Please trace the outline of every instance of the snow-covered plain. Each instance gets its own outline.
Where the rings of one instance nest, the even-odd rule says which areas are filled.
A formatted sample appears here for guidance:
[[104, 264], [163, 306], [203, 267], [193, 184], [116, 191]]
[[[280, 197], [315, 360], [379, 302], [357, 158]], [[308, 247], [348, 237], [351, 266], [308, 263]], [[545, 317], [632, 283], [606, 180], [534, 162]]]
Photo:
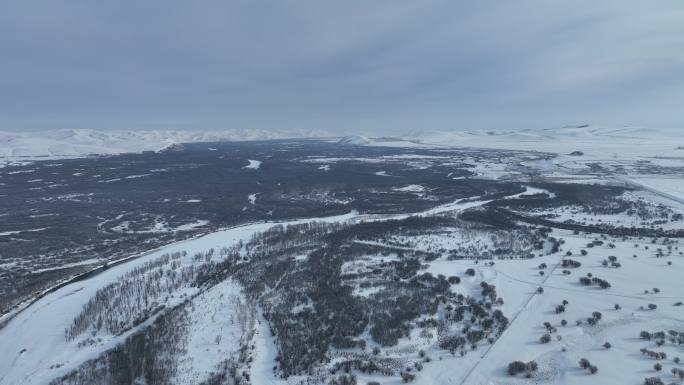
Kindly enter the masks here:
[[[582, 267], [565, 276], [558, 266], [561, 256], [549, 256], [524, 262], [518, 261], [498, 261], [494, 267], [477, 267], [491, 272], [498, 287], [511, 298], [530, 298], [525, 306], [511, 309], [515, 315], [511, 325], [471, 371], [466, 372], [464, 384], [552, 383], [557, 384], [578, 384], [595, 383], [638, 384], [646, 377], [660, 375], [653, 368], [654, 360], [640, 354], [639, 349], [644, 348], [667, 352], [670, 358], [661, 362], [665, 368], [663, 376], [669, 380], [669, 369], [680, 366], [671, 360], [682, 353], [680, 348], [669, 346], [656, 347], [655, 341], [639, 340], [640, 331], [681, 330], [684, 316], [682, 307], [672, 305], [684, 299], [678, 266], [682, 260], [681, 256], [656, 259], [655, 250], [645, 250], [651, 242], [615, 241], [616, 248], [604, 247], [590, 249], [588, 256], [580, 256], [579, 252], [594, 236], [559, 232], [566, 242], [562, 251], [573, 251], [571, 258], [581, 261]], [[515, 360], [527, 361], [535, 360], [539, 363], [541, 373], [528, 380], [523, 378], [513, 379], [505, 373], [505, 364]], [[609, 281], [613, 287], [609, 290], [580, 286], [577, 278], [590, 272]], [[543, 322], [550, 322], [558, 331], [549, 344], [540, 343], [539, 339], [544, 332]], [[593, 376], [578, 366], [579, 358], [588, 358], [600, 371]], [[597, 310], [604, 316], [597, 326], [591, 326], [584, 322], [577, 326], [576, 321], [583, 321]], [[618, 256], [622, 268], [602, 267], [601, 261], [612, 255]], [[564, 313], [556, 314], [553, 308], [564, 300], [570, 301]], [[546, 276], [539, 276], [537, 266], [543, 262], [547, 262]], [[657, 310], [642, 310], [650, 303], [658, 305]], [[609, 341], [612, 346], [609, 350], [601, 345]], [[544, 289], [543, 295], [535, 292], [539, 286]], [[568, 320], [568, 326], [561, 326], [562, 319]], [[673, 261], [674, 266], [668, 266], [667, 260]], [[660, 292], [655, 294], [652, 288], [658, 288]], [[615, 304], [619, 304], [621, 309], [615, 310]]]
[[[676, 186], [677, 191], [682, 192], [681, 181], [684, 176], [684, 136], [676, 130], [666, 130], [638, 127], [607, 127], [583, 125], [582, 126], [545, 129], [528, 129], [509, 131], [422, 131], [402, 136], [405, 141], [379, 142], [371, 142], [370, 145], [415, 147], [417, 143], [427, 147], [436, 146], [468, 148], [485, 148], [507, 150], [534, 151], [556, 155], [553, 159], [524, 163], [522, 165], [539, 171], [546, 176], [560, 180], [572, 174], [571, 180], [578, 180], [581, 174], [585, 175], [585, 182], [602, 183], [604, 177], [597, 174], [594, 165], [598, 165], [606, 171], [621, 174], [626, 174], [631, 178], [646, 178], [650, 180], [655, 177], [654, 173], [665, 173], [664, 177], [666, 186], [658, 182], [658, 188]], [[492, 164], [477, 164], [475, 171], [479, 176], [498, 178], [509, 176], [512, 171]]]
[[[416, 331], [410, 338], [402, 338], [397, 346], [386, 349], [386, 355], [399, 359], [407, 365], [413, 362], [423, 362], [423, 367], [413, 383], [422, 385], [443, 384], [466, 385], [547, 384], [641, 384], [645, 377], [661, 376], [665, 381], [674, 380], [669, 370], [683, 367], [675, 358], [683, 355], [682, 346], [668, 342], [661, 346], [656, 340], [640, 339], [640, 331], [682, 331], [684, 324], [684, 307], [678, 305], [684, 300], [681, 272], [682, 256], [677, 247], [670, 255], [658, 256], [658, 249], [665, 249], [666, 240], [602, 237], [595, 234], [576, 234], [570, 231], [556, 230], [550, 235], [565, 240], [560, 252], [529, 259], [497, 259], [491, 264], [469, 259], [451, 260], [443, 258], [430, 262], [426, 270], [434, 275], [459, 276], [462, 282], [451, 289], [465, 295], [479, 292], [481, 281], [494, 285], [506, 301], [501, 308], [512, 323], [493, 344], [479, 346], [462, 357], [439, 348], [434, 339], [421, 337]], [[445, 235], [408, 237], [402, 240], [412, 239], [408, 249], [451, 248], [460, 241]], [[508, 363], [517, 360], [525, 362], [536, 360], [540, 369], [529, 378], [509, 375], [506, 371]], [[607, 290], [581, 285], [577, 279], [590, 273], [608, 281], [612, 286]], [[401, 378], [357, 373], [361, 384], [367, 381], [396, 385], [401, 384]], [[641, 348], [667, 353], [667, 359], [655, 360], [640, 353]], [[577, 364], [584, 357], [598, 368], [598, 373], [592, 375]], [[548, 343], [540, 343], [540, 337], [546, 333], [545, 321], [555, 328]], [[561, 266], [562, 260], [568, 258], [581, 262], [581, 267], [566, 269]], [[610, 256], [616, 256], [621, 266], [617, 268], [602, 265]], [[596, 325], [590, 325], [586, 320], [599, 311], [603, 316]], [[597, 238], [606, 240], [603, 245], [587, 248]], [[561, 313], [554, 310], [566, 300], [568, 304]], [[663, 366], [662, 373], [652, 369], [656, 362]], [[357, 295], [366, 296], [373, 291], [357, 290]], [[468, 268], [476, 271], [472, 277], [464, 273]], [[398, 248], [394, 241], [387, 246], [394, 250]], [[349, 265], [348, 269], [355, 271], [359, 265]], [[657, 305], [654, 311], [649, 309], [649, 304]], [[589, 250], [585, 256], [580, 250]]]
[[684, 171], [682, 173], [668, 176], [652, 177], [645, 177], [631, 178], [628, 180], [649, 190], [659, 192], [672, 199], [679, 201], [680, 203], [684, 203]]

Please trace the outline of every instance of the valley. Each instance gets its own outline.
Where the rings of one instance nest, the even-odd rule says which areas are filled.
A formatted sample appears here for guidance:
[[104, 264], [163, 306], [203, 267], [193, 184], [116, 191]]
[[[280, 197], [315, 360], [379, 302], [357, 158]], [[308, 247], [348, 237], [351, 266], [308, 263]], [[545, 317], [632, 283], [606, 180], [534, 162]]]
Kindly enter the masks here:
[[[278, 141], [191, 143], [158, 152], [32, 162], [0, 169], [1, 193], [5, 196], [0, 233], [0, 287], [3, 311], [0, 333], [0, 384], [354, 384], [474, 384], [619, 382], [638, 384], [649, 378], [677, 381], [684, 333], [680, 264], [684, 261], [684, 204], [670, 196], [678, 192], [666, 184], [637, 185], [639, 174], [622, 175], [605, 167], [589, 176], [584, 168], [558, 169], [559, 154], [515, 150], [344, 144], [324, 140], [286, 140]], [[676, 180], [676, 170], [648, 168]]]

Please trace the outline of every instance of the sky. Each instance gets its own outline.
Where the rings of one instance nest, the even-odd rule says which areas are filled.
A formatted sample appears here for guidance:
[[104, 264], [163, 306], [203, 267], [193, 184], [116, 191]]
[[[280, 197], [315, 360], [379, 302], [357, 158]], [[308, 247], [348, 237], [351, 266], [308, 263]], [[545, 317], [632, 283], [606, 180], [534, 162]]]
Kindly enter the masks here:
[[569, 124], [632, 125], [677, 129], [684, 126], [684, 1], [580, 0], [563, 1], [541, 0], [420, 0], [271, 1], [253, 0], [127, 0], [107, 1], [63, 0], [6, 0], [0, 8], [0, 130], [68, 128], [127, 129], [315, 129], [357, 133], [391, 134], [417, 130], [514, 129], [555, 127]]

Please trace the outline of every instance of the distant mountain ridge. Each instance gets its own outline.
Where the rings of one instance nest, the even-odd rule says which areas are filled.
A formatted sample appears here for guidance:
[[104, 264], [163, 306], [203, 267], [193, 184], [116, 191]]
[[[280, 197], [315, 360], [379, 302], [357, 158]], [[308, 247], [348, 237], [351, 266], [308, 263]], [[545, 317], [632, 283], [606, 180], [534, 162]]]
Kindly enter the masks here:
[[682, 153], [678, 148], [684, 141], [676, 129], [657, 129], [631, 126], [617, 127], [605, 127], [583, 124], [578, 125], [541, 129], [502, 130], [438, 131], [429, 131], [423, 130], [410, 133], [402, 137], [404, 140], [425, 145], [482, 148], [492, 148], [512, 150], [537, 151], [564, 154], [579, 151], [592, 158], [597, 158], [671, 157], [681, 157]]
[[[268, 130], [252, 129], [230, 130], [142, 130], [57, 129], [38, 131], [0, 131], [0, 164], [13, 161], [80, 157], [94, 154], [103, 155], [148, 151], [157, 151], [182, 143], [307, 138], [331, 138], [336, 136], [321, 130]], [[616, 144], [632, 146], [658, 142], [657, 148], [651, 148], [649, 152], [655, 155], [681, 156], [681, 152], [670, 153], [677, 145], [684, 146], [684, 142], [678, 143], [678, 135], [644, 127], [602, 127], [585, 124], [544, 129], [496, 130], [419, 130], [391, 137], [375, 137], [364, 135], [337, 136], [341, 145], [389, 145], [402, 146], [407, 145], [475, 147], [486, 147], [545, 151], [566, 153], [587, 148], [587, 143], [597, 147], [597, 154], [606, 154]]]
[[621, 127], [605, 127], [584, 124], [580, 125], [575, 125], [551, 128], [533, 129], [505, 130], [460, 130], [456, 131], [442, 130], [421, 130], [409, 132], [402, 137], [418, 140], [448, 135], [455, 137], [469, 138], [480, 137], [489, 137], [527, 139], [562, 138], [586, 138], [602, 136], [609, 136], [627, 138], [649, 138], [653, 135], [657, 135], [661, 134], [660, 130], [650, 128], [629, 126]]
[[260, 130], [254, 129], [215, 131], [170, 130], [129, 130], [125, 131], [111, 130], [81, 129], [58, 129], [39, 131], [0, 131], [0, 159], [63, 158], [84, 156], [94, 154], [112, 154], [148, 151], [157, 151], [179, 143], [258, 140], [319, 137], [326, 136], [323, 131], [303, 130]]
[[364, 136], [358, 135], [352, 135], [350, 136], [346, 136], [342, 138], [338, 141], [339, 144], [348, 145], [364, 145], [372, 143], [372, 140]]

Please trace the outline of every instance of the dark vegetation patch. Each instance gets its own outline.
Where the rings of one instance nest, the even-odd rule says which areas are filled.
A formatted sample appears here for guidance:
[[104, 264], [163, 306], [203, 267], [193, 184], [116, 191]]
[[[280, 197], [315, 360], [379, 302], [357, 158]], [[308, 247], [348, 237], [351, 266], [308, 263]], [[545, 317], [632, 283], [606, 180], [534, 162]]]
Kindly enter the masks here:
[[[482, 212], [465, 213], [462, 218], [466, 219], [470, 216], [478, 216], [483, 217], [490, 221], [493, 225], [504, 226], [511, 223], [520, 222], [540, 226], [570, 230], [579, 232], [603, 234], [618, 236], [653, 237], [684, 237], [684, 230], [680, 229], [667, 230], [655, 225], [681, 220], [681, 216], [677, 214], [670, 215], [663, 209], [647, 207], [645, 203], [623, 199], [621, 195], [630, 190], [624, 187], [596, 185], [561, 183], [536, 183], [532, 186], [547, 190], [555, 195], [552, 197], [547, 194], [538, 194], [534, 196], [523, 196], [517, 199], [502, 199], [491, 202], [486, 205], [488, 211]], [[644, 221], [648, 221], [649, 226], [629, 227], [616, 225], [609, 223], [589, 223], [570, 220], [563, 221], [555, 220], [555, 216], [536, 215], [535, 211], [545, 211], [560, 208], [565, 206], [575, 207], [587, 216], [623, 214], [636, 217]]]
[[[185, 144], [168, 151], [53, 161], [39, 161], [25, 166], [9, 166], [0, 170], [0, 211], [3, 215], [0, 225], [0, 233], [19, 231], [0, 236], [0, 313], [6, 312], [23, 300], [66, 278], [73, 277], [107, 261], [127, 256], [218, 228], [257, 221], [336, 215], [355, 210], [368, 213], [402, 213], [419, 211], [461, 198], [504, 195], [521, 189], [519, 184], [474, 179], [454, 180], [453, 176], [472, 176], [462, 158], [499, 159], [516, 158], [520, 153], [501, 151], [404, 149], [377, 147], [342, 146], [322, 141], [281, 141]], [[395, 190], [410, 183], [425, 186], [426, 194]], [[209, 221], [206, 225], [173, 232], [178, 227], [199, 221]], [[244, 168], [250, 159], [263, 161], [258, 170]], [[347, 159], [330, 163], [309, 162], [322, 157]], [[251, 204], [246, 197], [256, 193], [256, 204]], [[169, 231], [152, 231], [160, 223]], [[378, 158], [380, 162], [365, 162], [360, 159]], [[319, 168], [324, 164], [331, 166], [327, 172]], [[392, 177], [375, 174], [383, 170]], [[87, 264], [77, 265], [86, 260], [96, 260]]]
[[113, 385], [118, 385], [142, 383], [152, 385], [168, 384], [177, 371], [177, 355], [183, 347], [187, 324], [184, 320], [187, 315], [187, 310], [182, 306], [160, 316], [152, 325], [148, 326], [126, 338], [125, 342], [106, 352], [98, 358], [86, 362], [77, 369], [60, 378], [53, 380], [50, 385], [88, 385], [92, 384]]
[[[502, 302], [494, 286], [483, 283], [481, 299], [454, 294], [450, 290], [451, 284], [459, 284], [457, 280], [421, 272], [432, 256], [425, 253], [406, 250], [393, 259], [385, 259], [374, 245], [355, 243], [358, 238], [369, 239], [395, 232], [406, 232], [420, 224], [424, 230], [427, 224], [440, 225], [449, 219], [413, 219], [347, 226], [333, 225], [306, 225], [306, 229], [296, 226], [275, 228], [251, 242], [249, 261], [227, 270], [247, 288], [246, 292], [260, 303], [278, 344], [277, 367], [283, 377], [312, 373], [318, 365], [329, 361], [332, 349], [357, 349], [360, 355], [371, 341], [381, 346], [393, 346], [417, 327], [428, 327], [442, 323], [443, 339], [454, 341], [442, 343], [445, 349], [457, 352], [481, 341], [496, 337], [506, 327], [508, 320], [495, 307]], [[363, 296], [354, 293], [360, 281], [375, 288], [372, 294]], [[303, 250], [297, 245], [309, 245], [306, 259], [297, 261], [292, 257]], [[462, 330], [448, 325], [460, 325], [467, 318], [471, 326]], [[351, 270], [345, 266], [363, 261], [359, 268]], [[364, 340], [363, 333], [367, 330], [371, 340]]]

